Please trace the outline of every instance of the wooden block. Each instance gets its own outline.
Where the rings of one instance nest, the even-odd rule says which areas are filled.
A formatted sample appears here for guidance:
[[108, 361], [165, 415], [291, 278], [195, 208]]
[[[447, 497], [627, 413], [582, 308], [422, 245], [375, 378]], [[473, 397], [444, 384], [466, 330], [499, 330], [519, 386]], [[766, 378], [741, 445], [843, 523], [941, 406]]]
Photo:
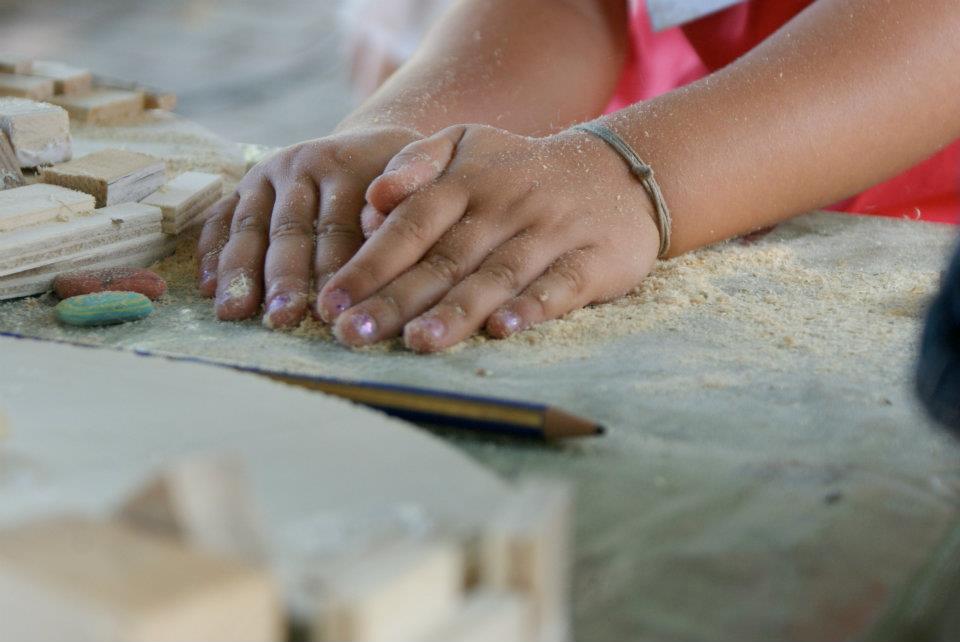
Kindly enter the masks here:
[[516, 494], [491, 520], [483, 535], [481, 583], [495, 589], [516, 591], [531, 598], [533, 607], [531, 639], [543, 642], [561, 642], [570, 639], [570, 585], [572, 501], [570, 489], [562, 483], [534, 480], [522, 482]]
[[71, 66], [61, 62], [37, 60], [33, 62], [32, 70], [29, 75], [50, 79], [54, 81], [54, 91], [56, 95], [87, 93], [92, 89], [92, 74], [89, 70]]
[[15, 151], [21, 167], [31, 168], [69, 161], [72, 155], [72, 145], [69, 124], [69, 117], [66, 111], [55, 105], [19, 98], [0, 98], [0, 130], [6, 133]]
[[140, 200], [157, 190], [165, 181], [165, 164], [161, 160], [139, 153], [115, 149], [105, 149], [43, 171], [42, 178], [44, 182], [82, 191], [94, 196], [99, 207]]
[[422, 639], [422, 642], [530, 642], [528, 636], [531, 605], [528, 598], [515, 593], [485, 589], [481, 589], [468, 596], [464, 604], [449, 621]]
[[0, 190], [10, 189], [23, 186], [25, 182], [17, 157], [6, 133], [0, 130]]
[[162, 216], [158, 208], [137, 203], [127, 203], [98, 210], [89, 215], [77, 217], [67, 222], [57, 222], [21, 229], [0, 235], [0, 277], [18, 273], [73, 258], [82, 257], [108, 245], [161, 233]]
[[312, 639], [316, 641], [359, 642], [388, 642], [419, 639], [448, 620], [461, 603], [463, 583], [463, 555], [456, 545], [449, 543], [422, 543], [406, 542], [375, 551], [358, 560], [352, 560], [338, 568], [325, 568], [322, 577], [318, 608], [312, 629]]
[[44, 293], [53, 289], [53, 282], [59, 274], [80, 270], [93, 270], [117, 267], [148, 267], [174, 252], [176, 248], [176, 239], [161, 232], [102, 246], [88, 254], [2, 277], [0, 277], [0, 300], [10, 299]]
[[264, 528], [246, 479], [242, 463], [231, 457], [196, 457], [168, 467], [131, 496], [118, 510], [117, 517], [128, 524], [181, 542], [198, 551], [260, 563], [266, 560], [267, 548]]
[[87, 194], [52, 185], [34, 184], [0, 192], [0, 232], [7, 232], [28, 226], [57, 221], [66, 221], [79, 214], [88, 213], [94, 209], [94, 199]]
[[33, 62], [31, 58], [15, 54], [0, 53], [0, 72], [14, 74], [30, 74]]
[[65, 108], [70, 116], [82, 122], [105, 125], [132, 119], [141, 114], [144, 109], [145, 99], [143, 93], [111, 89], [95, 89], [86, 94], [57, 96], [50, 98], [50, 101]]
[[41, 78], [32, 76], [0, 73], [0, 96], [10, 96], [21, 97], [36, 100], [47, 100], [54, 96], [54, 81], [46, 78]]
[[263, 571], [231, 561], [206, 556], [116, 523], [95, 521], [79, 517], [59, 517], [36, 522], [0, 532], [0, 638], [7, 640], [55, 641], [64, 640], [122, 640], [134, 642], [151, 640], [264, 641], [282, 639], [277, 590], [271, 578]]
[[164, 231], [169, 234], [178, 234], [198, 222], [200, 217], [222, 195], [222, 179], [220, 175], [197, 172], [187, 172], [180, 175], [143, 200], [144, 203], [157, 206], [162, 209]]
[[116, 89], [144, 93], [144, 109], [158, 109], [168, 111], [174, 110], [177, 104], [177, 97], [175, 93], [129, 81], [99, 75], [95, 75], [93, 81], [95, 87], [110, 89]]

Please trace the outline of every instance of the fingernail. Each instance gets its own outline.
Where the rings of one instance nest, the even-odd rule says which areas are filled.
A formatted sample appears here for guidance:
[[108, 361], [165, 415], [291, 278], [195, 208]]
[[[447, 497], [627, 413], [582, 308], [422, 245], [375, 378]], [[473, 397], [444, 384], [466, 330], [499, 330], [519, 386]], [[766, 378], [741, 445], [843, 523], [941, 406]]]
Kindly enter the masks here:
[[351, 316], [349, 321], [358, 336], [365, 341], [372, 339], [377, 330], [377, 325], [375, 320], [368, 314], [364, 312], [360, 312]]
[[348, 293], [341, 289], [335, 289], [324, 295], [322, 307], [320, 307], [321, 315], [326, 322], [333, 322], [343, 312], [352, 306], [351, 299]]
[[290, 297], [286, 295], [280, 295], [273, 298], [269, 303], [263, 318], [263, 324], [267, 327], [271, 328], [275, 325], [273, 317], [276, 314], [284, 310], [290, 305], [291, 301]]
[[418, 318], [408, 323], [404, 329], [404, 338], [406, 346], [412, 349], [419, 349], [425, 346], [420, 345], [411, 345], [411, 341], [415, 335], [420, 339], [421, 344], [425, 341], [428, 346], [435, 346], [441, 341], [446, 333], [446, 324], [438, 318], [433, 316]]
[[214, 278], [215, 278], [216, 274], [214, 270], [207, 268], [202, 269], [200, 278], [201, 284], [206, 284]]
[[503, 309], [494, 313], [494, 316], [506, 333], [508, 335], [514, 334], [521, 329], [522, 321], [520, 317], [517, 314], [510, 310]]

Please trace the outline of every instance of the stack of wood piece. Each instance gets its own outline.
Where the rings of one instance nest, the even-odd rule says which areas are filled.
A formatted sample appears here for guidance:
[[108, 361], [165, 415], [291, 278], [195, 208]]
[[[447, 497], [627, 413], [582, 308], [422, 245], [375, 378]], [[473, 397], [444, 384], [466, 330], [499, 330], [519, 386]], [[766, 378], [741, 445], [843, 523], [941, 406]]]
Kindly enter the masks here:
[[287, 631], [297, 631], [315, 642], [567, 642], [569, 638], [569, 585], [571, 498], [566, 485], [540, 481], [521, 483], [484, 532], [463, 534], [464, 539], [415, 538], [409, 535], [315, 564], [306, 616], [289, 598], [283, 606], [266, 551], [266, 532], [239, 463], [226, 458], [200, 458], [170, 467], [138, 489], [107, 518], [55, 517], [0, 531], [0, 636], [4, 639], [111, 639], [280, 640]]
[[136, 117], [146, 109], [172, 110], [176, 104], [176, 98], [174, 94], [130, 82], [111, 79], [95, 75], [89, 70], [72, 66], [63, 62], [35, 60], [20, 56], [0, 55], [0, 96], [14, 96], [40, 101], [48, 101], [63, 107], [72, 117], [84, 122], [100, 124], [107, 124]]
[[[120, 267], [145, 267], [174, 252], [175, 236], [199, 222], [203, 211], [222, 194], [221, 176], [190, 171], [166, 183], [165, 162], [150, 156], [124, 150], [105, 149], [71, 161], [69, 121], [61, 107], [19, 99], [0, 99], [0, 177], [9, 189], [0, 190], [0, 300], [49, 292], [57, 275], [75, 270]], [[35, 176], [42, 182], [28, 184], [21, 170], [49, 164]]]

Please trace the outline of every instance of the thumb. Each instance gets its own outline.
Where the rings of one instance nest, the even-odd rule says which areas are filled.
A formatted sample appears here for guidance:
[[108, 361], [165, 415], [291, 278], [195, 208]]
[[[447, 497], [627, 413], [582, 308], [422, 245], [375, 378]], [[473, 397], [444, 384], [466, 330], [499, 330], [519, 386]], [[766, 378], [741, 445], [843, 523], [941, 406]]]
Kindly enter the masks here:
[[427, 138], [411, 143], [405, 147], [391, 159], [380, 176], [371, 183], [366, 194], [366, 201], [379, 212], [387, 214], [409, 196], [438, 178], [447, 168], [466, 129], [462, 124], [445, 129]]

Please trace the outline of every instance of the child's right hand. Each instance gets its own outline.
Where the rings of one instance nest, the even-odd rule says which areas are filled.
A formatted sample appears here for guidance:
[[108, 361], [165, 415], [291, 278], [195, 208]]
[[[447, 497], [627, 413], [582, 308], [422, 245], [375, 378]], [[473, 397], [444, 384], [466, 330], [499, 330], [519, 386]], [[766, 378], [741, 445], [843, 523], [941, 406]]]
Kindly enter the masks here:
[[264, 323], [271, 327], [289, 327], [298, 324], [307, 312], [310, 296], [311, 276], [315, 279], [314, 291], [319, 291], [330, 276], [342, 267], [355, 253], [363, 241], [360, 219], [367, 187], [383, 170], [390, 159], [409, 143], [423, 136], [414, 130], [393, 125], [347, 131], [285, 148], [252, 168], [234, 191], [210, 209], [198, 246], [200, 292], [205, 296], [216, 296], [216, 313], [221, 320], [240, 320], [259, 314], [261, 303], [265, 306]]

